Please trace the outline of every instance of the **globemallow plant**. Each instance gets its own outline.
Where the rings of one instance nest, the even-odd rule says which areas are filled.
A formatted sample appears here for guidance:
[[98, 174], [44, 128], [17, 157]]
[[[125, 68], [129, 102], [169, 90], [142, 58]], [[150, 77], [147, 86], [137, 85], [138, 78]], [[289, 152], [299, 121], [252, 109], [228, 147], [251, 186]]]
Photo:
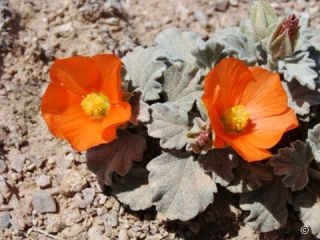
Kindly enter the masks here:
[[55, 60], [50, 73], [51, 82], [42, 100], [41, 111], [50, 131], [57, 137], [68, 140], [77, 151], [86, 151], [87, 167], [97, 175], [100, 182], [111, 187], [114, 195], [133, 210], [143, 210], [153, 206], [169, 219], [190, 220], [207, 209], [223, 191], [218, 191], [218, 187], [239, 196], [239, 207], [249, 213], [243, 221], [255, 231], [266, 232], [281, 228], [288, 220], [288, 206], [296, 212], [304, 226], [308, 227], [315, 237], [320, 238], [320, 80], [320, 35], [307, 27], [308, 20], [293, 14], [279, 20], [274, 11], [264, 0], [253, 3], [250, 19], [242, 23], [240, 27], [230, 28], [215, 32], [213, 37], [205, 41], [195, 33], [183, 32], [176, 28], [166, 29], [155, 38], [153, 45], [146, 48], [137, 47], [122, 59], [110, 54], [103, 54], [90, 57], [76, 57]]

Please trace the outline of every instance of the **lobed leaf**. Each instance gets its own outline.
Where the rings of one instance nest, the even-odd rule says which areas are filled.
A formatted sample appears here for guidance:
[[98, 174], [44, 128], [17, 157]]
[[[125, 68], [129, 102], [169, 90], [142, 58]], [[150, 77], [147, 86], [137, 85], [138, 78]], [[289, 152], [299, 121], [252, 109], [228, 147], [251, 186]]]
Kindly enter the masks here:
[[191, 53], [191, 50], [202, 44], [203, 42], [202, 38], [198, 35], [192, 32], [183, 32], [177, 28], [172, 27], [163, 31], [155, 37], [154, 41], [159, 48], [163, 49], [166, 54], [167, 58], [172, 61], [182, 61], [190, 64], [195, 63], [196, 59]]
[[283, 186], [278, 178], [274, 178], [272, 181], [265, 181], [262, 186], [253, 191], [241, 194], [240, 197], [240, 205], [241, 209], [245, 210], [250, 212], [249, 216], [244, 220], [247, 225], [251, 227], [254, 231], [267, 232], [275, 230], [279, 228], [285, 224], [288, 216], [288, 212], [286, 202], [291, 202], [291, 196], [289, 190]]
[[301, 51], [307, 51], [309, 47], [313, 45], [312, 40], [310, 40], [314, 37], [315, 33], [314, 31], [308, 28], [309, 23], [308, 18], [303, 17], [299, 19], [299, 24], [300, 28], [299, 31], [299, 35], [295, 49], [296, 52]]
[[228, 186], [231, 181], [233, 180], [233, 176], [232, 169], [238, 166], [239, 160], [241, 161], [234, 153], [231, 148], [225, 148], [223, 149], [214, 149], [210, 150], [207, 154], [199, 156], [199, 163], [203, 168], [206, 172], [211, 172], [212, 176], [214, 182], [218, 183], [223, 186]]
[[209, 176], [204, 173], [197, 161], [194, 161], [194, 157], [188, 153], [182, 152], [170, 152], [168, 153], [164, 153], [148, 163], [147, 168], [150, 172], [149, 177], [149, 181], [153, 194], [153, 199], [152, 199], [157, 210], [162, 213], [168, 218], [172, 220], [175, 219], [186, 221], [196, 216], [200, 212], [204, 211], [209, 204], [213, 202], [213, 193], [218, 192], [215, 184]]
[[308, 137], [306, 141], [308, 142], [311, 147], [312, 151], [312, 152], [317, 163], [318, 168], [320, 169], [320, 124], [317, 124], [313, 129], [308, 131]]
[[145, 210], [153, 205], [152, 200], [152, 196], [150, 187], [148, 183], [148, 176], [149, 172], [144, 168], [133, 168], [123, 177], [117, 181], [113, 185], [113, 192], [119, 200], [124, 204], [129, 205], [130, 209], [136, 211], [141, 210]]
[[165, 57], [165, 53], [161, 49], [151, 46], [145, 49], [141, 47], [134, 48], [133, 52], [126, 55], [122, 60], [125, 66], [127, 73], [125, 77], [126, 80], [131, 82], [132, 86], [136, 87], [136, 91], [141, 91], [142, 95], [141, 99], [145, 102], [148, 101], [158, 100], [160, 97], [159, 95], [162, 91], [162, 87], [158, 80], [166, 69], [167, 68], [164, 62], [158, 59], [162, 59]]
[[251, 66], [255, 64], [257, 60], [256, 52], [257, 52], [256, 48], [256, 44], [251, 38], [247, 38], [241, 31], [239, 27], [235, 28], [229, 28], [221, 31], [217, 31], [214, 36], [217, 42], [221, 43], [225, 47], [221, 55], [221, 58], [226, 57], [234, 57], [245, 62], [246, 64]]
[[320, 238], [320, 214], [319, 216], [320, 208], [320, 198], [317, 194], [309, 192], [304, 192], [306, 193], [300, 193], [299, 195], [295, 197], [294, 202], [294, 208], [295, 210], [300, 212], [299, 217], [303, 223], [303, 225], [308, 227], [310, 228], [313, 235], [318, 239]]
[[278, 154], [273, 155], [270, 159], [270, 164], [274, 169], [274, 173], [278, 175], [283, 176], [282, 181], [286, 187], [291, 188], [292, 191], [302, 190], [307, 184], [309, 180], [308, 172], [309, 164], [313, 159], [313, 156], [310, 145], [306, 144], [299, 140], [298, 140], [290, 144], [290, 147], [283, 148], [278, 150]]
[[[288, 98], [289, 107], [291, 107], [296, 113], [297, 114], [302, 116], [310, 113], [310, 107], [312, 106], [319, 105], [320, 103], [320, 95], [318, 91], [314, 90], [311, 89], [306, 86], [302, 86], [298, 81], [294, 79], [293, 81], [289, 82], [282, 82], [284, 88], [287, 94]], [[316, 85], [320, 85], [319, 83], [316, 83]]]
[[118, 131], [118, 138], [115, 140], [107, 144], [102, 144], [87, 150], [86, 154], [87, 162], [88, 169], [97, 175], [98, 179], [106, 185], [112, 185], [112, 174], [115, 172], [122, 176], [126, 175], [132, 167], [132, 161], [140, 161], [143, 157], [143, 153], [146, 148], [146, 142], [144, 138], [140, 136], [133, 135], [126, 131]]
[[201, 81], [201, 77], [200, 73], [197, 68], [193, 65], [182, 63], [177, 62], [172, 65], [169, 69], [165, 71], [164, 76], [163, 89], [165, 93], [165, 101], [173, 102], [181, 107], [182, 111], [189, 112], [193, 106], [195, 101], [200, 98], [200, 97], [203, 92], [203, 87], [198, 83]]
[[135, 92], [134, 91], [133, 97], [130, 98], [130, 103], [132, 111], [132, 113], [130, 121], [131, 122], [135, 125], [138, 125], [138, 122], [148, 122], [150, 119], [150, 114], [149, 112], [150, 106], [146, 103], [141, 100], [141, 95], [143, 94], [139, 91]]
[[191, 51], [191, 52], [196, 58], [196, 63], [200, 68], [205, 70], [204, 74], [208, 73], [210, 69], [214, 67], [221, 59], [221, 54], [225, 47], [222, 43], [218, 43], [218, 42], [212, 39], [209, 39], [209, 40], [200, 45], [196, 48]]
[[242, 160], [241, 160], [236, 168], [233, 169], [233, 173], [234, 177], [233, 179], [227, 187], [228, 190], [234, 193], [242, 193], [255, 190], [256, 189], [260, 187], [262, 183], [262, 180], [271, 180], [272, 178], [272, 172], [270, 172], [268, 168], [262, 164], [263, 163], [257, 162], [249, 163]]
[[313, 69], [316, 65], [314, 60], [310, 58], [309, 57], [309, 52], [296, 52], [291, 56], [278, 63], [279, 68], [279, 72], [283, 74], [286, 81], [290, 82], [294, 79], [295, 79], [303, 86], [307, 86], [310, 90], [315, 90], [316, 86], [315, 80], [318, 76], [318, 75]]
[[188, 125], [188, 116], [187, 112], [178, 105], [170, 102], [163, 103], [165, 104], [158, 103], [151, 105], [152, 113], [152, 118], [151, 123], [147, 124], [148, 130], [149, 135], [156, 138], [160, 138], [160, 146], [164, 148], [171, 149], [181, 149], [187, 144], [186, 138], [186, 134], [189, 128]]

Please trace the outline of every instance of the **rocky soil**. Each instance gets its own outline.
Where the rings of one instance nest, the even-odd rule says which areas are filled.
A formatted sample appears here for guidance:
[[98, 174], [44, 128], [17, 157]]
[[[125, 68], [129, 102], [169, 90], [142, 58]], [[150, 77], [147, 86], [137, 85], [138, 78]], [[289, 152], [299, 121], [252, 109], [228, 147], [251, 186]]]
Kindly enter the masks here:
[[[256, 233], [244, 226], [242, 221], [246, 215], [236, 204], [228, 209], [217, 209], [211, 206], [199, 216], [187, 222], [170, 221], [153, 209], [134, 213], [122, 205], [99, 186], [95, 175], [88, 171], [85, 162], [85, 155], [74, 151], [67, 142], [58, 140], [50, 134], [41, 116], [39, 109], [40, 100], [49, 82], [48, 72], [55, 58], [69, 57], [75, 55], [89, 55], [114, 52], [121, 57], [138, 45], [144, 46], [152, 44], [154, 37], [162, 30], [171, 26], [193, 31], [205, 38], [210, 37], [214, 31], [225, 27], [236, 26], [244, 19], [248, 19], [251, 0], [189, 0], [181, 1], [135, 0], [0, 0], [0, 175], [0, 239], [89, 239], [93, 240], [106, 239], [126, 240], [131, 239], [268, 239], [313, 239], [312, 235], [301, 235], [299, 231], [301, 223], [292, 217], [284, 228], [270, 233]], [[305, 0], [289, 1], [273, 0], [269, 3], [274, 7], [279, 15], [287, 16], [292, 13], [298, 13], [310, 17], [310, 27], [320, 30], [320, 2], [313, 0]]]

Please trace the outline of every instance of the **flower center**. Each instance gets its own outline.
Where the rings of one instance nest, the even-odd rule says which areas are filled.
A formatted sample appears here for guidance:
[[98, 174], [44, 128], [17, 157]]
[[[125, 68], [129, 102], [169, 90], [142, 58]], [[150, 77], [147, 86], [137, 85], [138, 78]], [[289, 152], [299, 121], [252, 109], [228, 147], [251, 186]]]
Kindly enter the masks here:
[[107, 114], [108, 111], [110, 107], [110, 103], [108, 98], [101, 94], [91, 93], [90, 93], [81, 101], [81, 105], [85, 113], [90, 116], [95, 117], [102, 117]]
[[222, 122], [226, 131], [229, 132], [233, 132], [238, 133], [240, 132], [247, 126], [250, 115], [250, 113], [246, 110], [245, 110], [243, 105], [237, 105], [227, 110], [222, 114], [221, 119]]

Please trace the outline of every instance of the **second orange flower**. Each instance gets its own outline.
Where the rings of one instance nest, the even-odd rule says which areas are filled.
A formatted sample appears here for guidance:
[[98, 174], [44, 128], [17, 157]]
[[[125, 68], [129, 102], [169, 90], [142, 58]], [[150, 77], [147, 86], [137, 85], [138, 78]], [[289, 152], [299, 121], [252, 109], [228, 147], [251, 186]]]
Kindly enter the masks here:
[[231, 58], [225, 58], [216, 67], [209, 72], [204, 81], [204, 93], [202, 99], [208, 111], [208, 114], [215, 137], [214, 142], [214, 146], [218, 148], [230, 146], [242, 157], [249, 162], [262, 160], [271, 156], [271, 153], [267, 150], [276, 145], [281, 138], [283, 133], [297, 127], [298, 123], [296, 116], [293, 110], [288, 107], [288, 101], [287, 96], [282, 86], [278, 73], [272, 73], [260, 67], [248, 67], [241, 61]]

